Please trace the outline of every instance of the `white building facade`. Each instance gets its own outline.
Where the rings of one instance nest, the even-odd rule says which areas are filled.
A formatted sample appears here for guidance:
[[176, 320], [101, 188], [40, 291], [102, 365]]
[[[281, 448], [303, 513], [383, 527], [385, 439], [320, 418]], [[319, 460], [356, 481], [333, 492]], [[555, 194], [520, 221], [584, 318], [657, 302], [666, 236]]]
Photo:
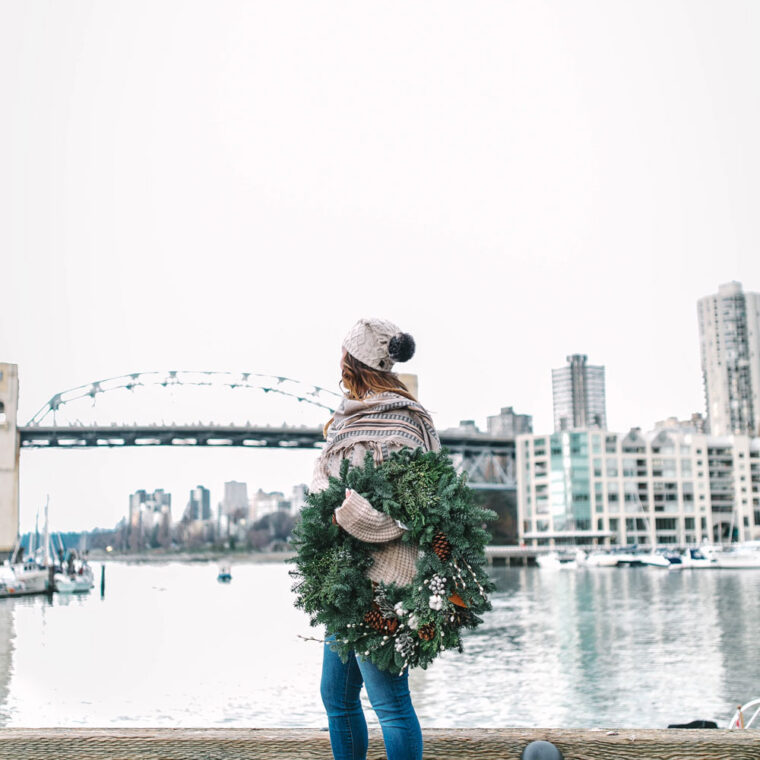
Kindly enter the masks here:
[[760, 439], [741, 435], [720, 437], [676, 430], [659, 430], [644, 434], [635, 428], [626, 434], [590, 429], [542, 435], [521, 435], [516, 446], [519, 538], [531, 545], [591, 544], [688, 545], [705, 540], [721, 542], [760, 539]]

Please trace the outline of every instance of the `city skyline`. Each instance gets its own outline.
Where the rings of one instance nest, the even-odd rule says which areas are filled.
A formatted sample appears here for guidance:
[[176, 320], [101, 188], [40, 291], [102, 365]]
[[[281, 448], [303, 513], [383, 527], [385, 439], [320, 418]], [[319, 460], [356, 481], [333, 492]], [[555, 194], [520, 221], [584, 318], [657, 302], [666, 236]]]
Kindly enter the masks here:
[[[703, 408], [695, 301], [733, 279], [759, 290], [760, 104], [751, 96], [760, 62], [754, 6], [741, 0], [720, 9], [703, 0], [642, 7], [596, 0], [583, 5], [491, 3], [475, 11], [450, 1], [430, 10], [393, 4], [367, 18], [361, 9], [335, 15], [303, 1], [259, 14], [251, 3], [233, 0], [220, 8], [191, 3], [180, 12], [170, 4], [126, 12], [118, 6], [2, 4], [0, 18], [0, 96], [9, 116], [0, 123], [0, 239], [5, 287], [0, 325], [0, 360], [20, 366], [20, 420], [25, 423], [54, 393], [105, 377], [163, 368], [270, 372], [337, 390], [340, 341], [358, 317], [389, 318], [416, 338], [417, 354], [403, 370], [419, 375], [421, 400], [443, 429], [469, 417], [485, 428], [485, 418], [507, 405], [534, 416], [534, 430], [551, 430], [551, 369], [575, 352], [607, 367], [607, 427], [623, 430], [674, 415], [683, 420]], [[310, 478], [313, 454], [210, 453], [204, 461], [185, 451], [184, 468], [172, 452], [78, 452], [23, 452], [20, 496], [23, 528], [49, 492], [58, 517], [75, 524], [111, 521], [121, 503], [108, 494], [129, 491], [123, 469], [136, 468], [142, 481], [184, 485], [182, 469], [207, 466], [209, 487], [240, 471], [269, 489]]]
[[[605, 366], [591, 366], [586, 364], [586, 355], [574, 354], [567, 356], [567, 366], [560, 370], [552, 369], [554, 428], [557, 433], [558, 392], [562, 395], [560, 385], [567, 385], [565, 396], [559, 399], [560, 407], [563, 403], [571, 415], [575, 415], [573, 423], [562, 423], [570, 425], [569, 429], [596, 427], [599, 420], [606, 421], [605, 390]], [[515, 411], [513, 407], [502, 407], [500, 415], [488, 415], [485, 432], [495, 435], [504, 434], [505, 429], [510, 436], [531, 431], [532, 414], [522, 410]], [[246, 486], [247, 481], [239, 483], [227, 480], [223, 487], [225, 495], [222, 502], [231, 497], [229, 488], [238, 485]], [[474, 420], [460, 420], [458, 428], [470, 426], [470, 430], [477, 431], [478, 427]], [[741, 283], [733, 282], [719, 285], [719, 290], [723, 291], [727, 288], [741, 291]], [[653, 421], [648, 425], [634, 424], [629, 428], [643, 428], [654, 431], [661, 424]], [[284, 493], [287, 489], [278, 483], [278, 487], [268, 489], [268, 493], [277, 492]], [[591, 383], [595, 389], [593, 393], [588, 390], [589, 381], [586, 374], [595, 373]], [[577, 374], [583, 375], [580, 386], [583, 393], [577, 393], [575, 385], [578, 381]], [[582, 420], [578, 418], [579, 411], [574, 407], [581, 402], [588, 407], [580, 411]], [[597, 420], [590, 425], [583, 424], [586, 420], [586, 415], [591, 415], [589, 419]], [[696, 301], [699, 309], [708, 297], [703, 297]], [[206, 519], [213, 516], [214, 508], [207, 507], [210, 511]], [[536, 434], [548, 433], [548, 430], [536, 430]], [[691, 415], [693, 425], [695, 415], [699, 417], [700, 411]], [[207, 502], [209, 498], [209, 490], [204, 488]], [[668, 415], [669, 420], [677, 419], [677, 415]], [[308, 452], [313, 458], [317, 456], [317, 452]], [[602, 425], [600, 429], [609, 430], [608, 426]], [[596, 397], [589, 402], [589, 398], [596, 393]], [[749, 298], [756, 295], [748, 291]], [[195, 492], [191, 488], [191, 501]], [[110, 527], [100, 525], [88, 527]], [[265, 491], [259, 486], [259, 492]]]

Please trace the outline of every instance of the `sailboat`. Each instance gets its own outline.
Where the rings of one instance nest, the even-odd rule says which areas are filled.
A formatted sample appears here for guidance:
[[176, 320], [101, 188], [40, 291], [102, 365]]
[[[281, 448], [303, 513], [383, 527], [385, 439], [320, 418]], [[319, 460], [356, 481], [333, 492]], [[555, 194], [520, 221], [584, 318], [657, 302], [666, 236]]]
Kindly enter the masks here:
[[60, 593], [87, 593], [94, 587], [94, 574], [85, 557], [79, 555], [73, 548], [69, 553], [67, 562], [54, 576], [54, 582], [55, 590]]
[[48, 593], [52, 591], [50, 576], [51, 559], [49, 549], [48, 514], [49, 497], [45, 507], [45, 517], [44, 536], [40, 546], [35, 547], [35, 538], [38, 533], [36, 529], [33, 537], [30, 533], [30, 543], [27, 558], [22, 557], [24, 553], [19, 538], [9, 561], [0, 568], [0, 597], [6, 597]]

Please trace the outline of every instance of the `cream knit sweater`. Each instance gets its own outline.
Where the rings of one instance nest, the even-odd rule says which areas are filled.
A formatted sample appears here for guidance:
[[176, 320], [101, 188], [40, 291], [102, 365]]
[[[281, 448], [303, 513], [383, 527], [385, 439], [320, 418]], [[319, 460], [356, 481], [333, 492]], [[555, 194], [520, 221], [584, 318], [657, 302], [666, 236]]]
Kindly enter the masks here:
[[[317, 492], [327, 487], [329, 476], [338, 477], [342, 460], [348, 459], [352, 466], [362, 466], [367, 452], [371, 452], [375, 463], [379, 464], [394, 451], [406, 447], [440, 450], [440, 443], [429, 414], [422, 406], [396, 393], [387, 392], [379, 394], [372, 394], [360, 401], [344, 399], [329, 430], [326, 445], [315, 465], [310, 491]], [[401, 541], [405, 528], [386, 514], [373, 508], [369, 501], [356, 492], [349, 491], [342, 505], [335, 510], [336, 521], [347, 532], [361, 540], [379, 545], [372, 553], [374, 562], [366, 574], [371, 581], [407, 585], [414, 578], [419, 551], [416, 546]]]

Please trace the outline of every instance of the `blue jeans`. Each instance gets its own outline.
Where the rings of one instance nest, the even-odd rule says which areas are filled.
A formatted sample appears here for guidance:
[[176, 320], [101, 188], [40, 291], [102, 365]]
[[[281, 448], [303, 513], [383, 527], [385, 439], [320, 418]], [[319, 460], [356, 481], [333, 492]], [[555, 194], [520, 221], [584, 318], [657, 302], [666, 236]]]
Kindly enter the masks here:
[[365, 682], [369, 699], [381, 725], [388, 760], [422, 760], [422, 736], [419, 723], [412, 704], [408, 684], [408, 669], [401, 675], [381, 670], [367, 660], [361, 658], [352, 653], [347, 663], [343, 663], [327, 642], [334, 638], [329, 635], [324, 647], [321, 694], [327, 713], [331, 744], [335, 760], [365, 760], [368, 744], [367, 727], [360, 701], [361, 686]]

